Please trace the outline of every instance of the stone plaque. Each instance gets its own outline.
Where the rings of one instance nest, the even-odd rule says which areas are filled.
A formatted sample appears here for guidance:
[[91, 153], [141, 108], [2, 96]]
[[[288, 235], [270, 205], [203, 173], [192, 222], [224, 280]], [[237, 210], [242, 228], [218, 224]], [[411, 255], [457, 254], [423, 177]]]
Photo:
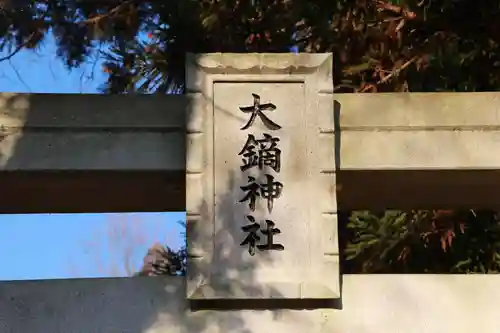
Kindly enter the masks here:
[[254, 55], [223, 55], [194, 56], [188, 66], [188, 88], [192, 102], [188, 111], [187, 194], [188, 246], [191, 257], [188, 264], [188, 297], [197, 299], [302, 298], [339, 298], [337, 224], [335, 186], [335, 150], [331, 69], [330, 55]]

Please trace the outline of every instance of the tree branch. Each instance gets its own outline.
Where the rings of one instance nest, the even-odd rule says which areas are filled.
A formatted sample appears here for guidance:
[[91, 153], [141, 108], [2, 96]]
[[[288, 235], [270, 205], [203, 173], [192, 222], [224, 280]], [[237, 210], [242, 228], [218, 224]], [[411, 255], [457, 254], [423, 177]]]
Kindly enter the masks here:
[[31, 92], [31, 90], [27, 83], [25, 82], [17, 69], [13, 64], [10, 58], [9, 61], [8, 59], [10, 65], [19, 81], [27, 88], [28, 92], [32, 93]]
[[385, 83], [395, 76], [398, 76], [401, 71], [405, 69], [413, 63], [420, 57], [416, 56], [415, 56], [406, 62], [400, 67], [394, 70], [389, 74], [385, 76], [381, 80], [377, 81], [374, 85], [370, 84], [366, 86], [358, 92], [365, 92], [372, 88], [384, 83]]
[[9, 60], [24, 48], [29, 43], [30, 43], [35, 35], [35, 33], [32, 33], [25, 42], [24, 41], [21, 45], [17, 46], [15, 50], [8, 55], [4, 57], [0, 58], [0, 62], [4, 61]]
[[386, 10], [384, 11], [389, 11], [399, 15], [401, 15], [406, 19], [407, 19], [411, 20], [416, 18], [416, 13], [402, 6], [398, 5], [394, 5], [385, 1], [386, 0], [375, 0], [376, 7], [381, 11]]
[[128, 0], [121, 3], [108, 12], [103, 14], [97, 15], [93, 17], [83, 21], [79, 22], [81, 24], [94, 24], [100, 21], [101, 19], [115, 15], [118, 12], [126, 6], [134, 2], [134, 0]]

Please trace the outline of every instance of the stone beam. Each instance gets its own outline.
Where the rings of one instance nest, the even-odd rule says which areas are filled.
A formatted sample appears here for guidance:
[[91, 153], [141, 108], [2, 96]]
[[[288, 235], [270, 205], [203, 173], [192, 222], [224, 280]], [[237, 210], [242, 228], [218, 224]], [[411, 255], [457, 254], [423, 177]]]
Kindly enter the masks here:
[[493, 92], [479, 93], [412, 93], [346, 94], [335, 95], [335, 107], [336, 129], [332, 128], [336, 134], [337, 190], [339, 210], [362, 209], [382, 210], [389, 209], [474, 208], [500, 208], [500, 201], [496, 197], [500, 184], [500, 101], [500, 94]]
[[337, 193], [339, 210], [370, 210], [381, 211], [391, 209], [407, 210], [416, 209], [500, 209], [500, 201], [496, 194], [500, 188], [500, 170], [351, 170], [339, 172], [337, 178]]
[[341, 140], [337, 142], [339, 152], [337, 164], [341, 170], [461, 170], [500, 169], [500, 94], [495, 92], [484, 93], [395, 93], [373, 94], [343, 94], [335, 95], [336, 106]]
[[30, 94], [19, 94], [5, 93], [0, 95], [0, 195], [0, 213], [49, 213], [156, 211], [185, 211], [185, 190], [186, 118], [190, 113], [191, 100], [183, 96], [135, 95]]
[[0, 172], [0, 214], [31, 213], [91, 213], [114, 212], [150, 212], [173, 211], [185, 211], [185, 171], [181, 171], [93, 170], [59, 170], [57, 171], [6, 171]]
[[162, 332], [177, 333], [260, 333], [264, 332], [309, 333], [339, 332], [394, 333], [468, 333], [472, 332], [497, 333], [500, 326], [497, 303], [500, 296], [500, 275], [449, 275], [402, 275], [344, 275], [342, 298], [336, 309], [308, 309], [294, 308], [299, 301], [287, 300], [287, 309], [277, 309], [270, 306], [241, 311], [208, 310], [190, 311], [185, 295], [185, 286], [183, 277], [83, 279], [0, 282], [0, 332], [59, 332], [114, 333], [131, 332], [158, 333]]
[[0, 132], [2, 139], [0, 143], [0, 170], [173, 170], [178, 171], [185, 170], [185, 147], [186, 115], [189, 116], [190, 100], [184, 96], [176, 95], [93, 95], [71, 94], [0, 94]]
[[[185, 211], [186, 205], [177, 197], [178, 189], [185, 188], [185, 178], [178, 175], [186, 170], [186, 146], [189, 146], [188, 170], [196, 171], [200, 164], [200, 128], [207, 100], [196, 94], [183, 96], [133, 95], [29, 94], [0, 93], [0, 177], [4, 186], [0, 188], [0, 212], [91, 212], [168, 209]], [[368, 209], [446, 207], [481, 207], [492, 208], [500, 206], [494, 196], [500, 182], [496, 169], [500, 168], [500, 157], [496, 152], [500, 147], [500, 94], [484, 93], [339, 94], [334, 96], [335, 112], [321, 114], [320, 129], [321, 133], [335, 133], [336, 149], [326, 149], [324, 155], [336, 163], [338, 199], [341, 209]], [[121, 198], [122, 205], [112, 204], [108, 205], [97, 196], [83, 193], [97, 193], [96, 189], [84, 191], [93, 184], [101, 184], [99, 191], [103, 197], [119, 199], [118, 193], [150, 193], [151, 199], [143, 195], [143, 204], [132, 204]], [[135, 182], [124, 176], [125, 172], [144, 172], [148, 172], [147, 180], [158, 174], [158, 181]], [[169, 204], [158, 205], [153, 197], [155, 192], [164, 197], [174, 197]], [[332, 98], [326, 94], [318, 99], [319, 109], [332, 104]], [[46, 192], [45, 197], [27, 195], [26, 190], [35, 188]], [[115, 177], [102, 176], [104, 172], [125, 171]], [[334, 146], [333, 140], [321, 147]], [[52, 173], [55, 171], [73, 171], [68, 173]]]

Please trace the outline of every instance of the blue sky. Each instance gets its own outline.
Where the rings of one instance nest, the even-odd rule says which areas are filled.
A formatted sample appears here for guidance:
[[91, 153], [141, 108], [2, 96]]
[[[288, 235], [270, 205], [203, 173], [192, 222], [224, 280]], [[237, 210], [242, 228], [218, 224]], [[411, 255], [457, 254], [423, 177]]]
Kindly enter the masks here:
[[[47, 279], [59, 278], [124, 276], [125, 272], [125, 257], [130, 258], [132, 267], [138, 269], [147, 250], [155, 241], [160, 241], [176, 249], [182, 245], [183, 241], [181, 234], [184, 230], [178, 221], [185, 221], [185, 213], [138, 213], [136, 214], [44, 214], [22, 215], [0, 215], [0, 280]], [[106, 79], [101, 70], [101, 62], [92, 60], [81, 68], [69, 72], [61, 61], [55, 57], [56, 51], [54, 40], [48, 37], [40, 51], [21, 51], [9, 61], [0, 62], [0, 92], [60, 93], [98, 93], [98, 88]], [[0, 52], [0, 58], [8, 54]]]

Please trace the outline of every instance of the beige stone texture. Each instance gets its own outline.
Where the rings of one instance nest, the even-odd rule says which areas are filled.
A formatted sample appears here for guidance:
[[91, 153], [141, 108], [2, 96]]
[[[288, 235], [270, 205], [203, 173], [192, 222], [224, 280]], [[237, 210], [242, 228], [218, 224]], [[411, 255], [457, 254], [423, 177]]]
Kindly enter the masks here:
[[496, 92], [480, 92], [476, 93], [388, 93], [366, 94], [336, 94], [335, 99], [340, 105], [340, 126], [345, 129], [379, 128], [377, 129], [389, 128], [402, 130], [411, 128], [416, 129], [426, 128], [431, 129], [465, 129], [476, 128], [489, 129], [500, 128], [500, 95]]
[[[11, 333], [25, 332], [42, 333], [49, 332], [60, 333], [165, 333], [324, 333], [328, 332], [355, 333], [468, 333], [472, 332], [497, 333], [500, 326], [497, 303], [500, 299], [500, 276], [494, 275], [344, 275], [341, 298], [333, 309], [273, 309], [271, 301], [262, 309], [252, 309], [236, 311], [218, 310], [190, 310], [189, 301], [185, 300], [185, 286], [182, 277], [160, 278], [72, 279], [66, 280], [0, 282], [0, 332]], [[298, 300], [285, 300], [288, 306], [292, 307]], [[252, 301], [239, 301], [250, 305]]]
[[500, 150], [500, 110], [498, 93], [469, 93], [465, 94], [447, 93], [401, 93], [399, 94], [345, 94], [335, 95], [336, 107], [339, 114], [340, 141], [339, 167], [344, 170], [434, 169], [495, 169], [500, 167], [500, 155], [495, 153]]
[[0, 95], [0, 133], [2, 137], [0, 144], [0, 170], [14, 171], [21, 170], [185, 170], [185, 115], [191, 104], [197, 104], [183, 96], [132, 96], [114, 96], [71, 94], [19, 94], [5, 93]]
[[[187, 202], [189, 230], [188, 248], [193, 257], [189, 262], [188, 295], [189, 299], [252, 299], [279, 298], [296, 299], [319, 298], [329, 299], [340, 297], [339, 281], [335, 184], [334, 135], [331, 131], [323, 131], [321, 126], [326, 124], [327, 114], [333, 112], [331, 65], [331, 55], [208, 54], [188, 57], [187, 72], [187, 86], [191, 98], [200, 101], [195, 114], [204, 114], [200, 130], [188, 132], [187, 173]], [[281, 139], [278, 145], [282, 152], [282, 167], [279, 173], [269, 168], [240, 171], [242, 159], [238, 154], [251, 133], [259, 140], [266, 133]], [[284, 251], [257, 251], [253, 256], [241, 245], [246, 235], [240, 228], [248, 222], [246, 215], [251, 215], [263, 229], [265, 219], [272, 220], [282, 233], [274, 236], [274, 241], [284, 246]], [[264, 202], [259, 200], [253, 213], [246, 205], [238, 202], [245, 194], [239, 187], [246, 185], [250, 175], [262, 184], [267, 172], [284, 185], [281, 197], [275, 200], [271, 213]], [[276, 130], [267, 130], [258, 116], [251, 128], [241, 130], [251, 115], [241, 112], [239, 107], [252, 106], [254, 102], [252, 94], [260, 95], [261, 103], [274, 103], [276, 110], [264, 114], [283, 128]], [[267, 240], [260, 232], [261, 244]]]

